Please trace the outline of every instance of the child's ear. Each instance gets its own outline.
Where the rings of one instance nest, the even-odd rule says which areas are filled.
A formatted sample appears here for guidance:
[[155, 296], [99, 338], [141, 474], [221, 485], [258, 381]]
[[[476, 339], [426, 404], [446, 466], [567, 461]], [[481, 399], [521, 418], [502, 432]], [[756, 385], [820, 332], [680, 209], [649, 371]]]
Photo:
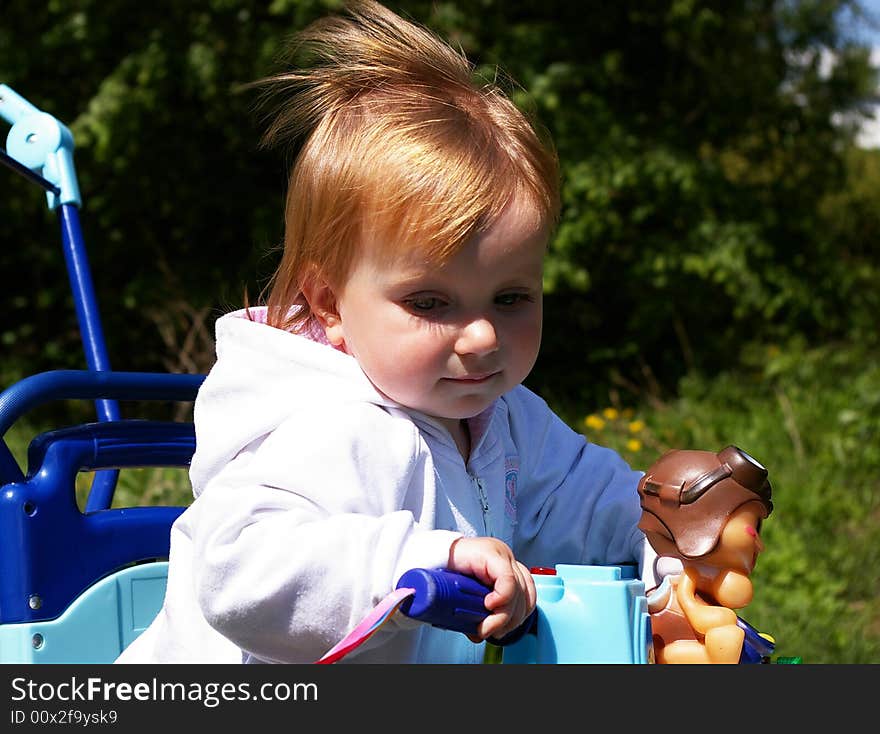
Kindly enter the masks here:
[[333, 288], [324, 277], [317, 274], [312, 274], [303, 285], [302, 290], [304, 296], [309, 305], [311, 312], [323, 328], [328, 341], [335, 347], [341, 347], [344, 342], [344, 334], [342, 326], [342, 320], [338, 310], [336, 293]]

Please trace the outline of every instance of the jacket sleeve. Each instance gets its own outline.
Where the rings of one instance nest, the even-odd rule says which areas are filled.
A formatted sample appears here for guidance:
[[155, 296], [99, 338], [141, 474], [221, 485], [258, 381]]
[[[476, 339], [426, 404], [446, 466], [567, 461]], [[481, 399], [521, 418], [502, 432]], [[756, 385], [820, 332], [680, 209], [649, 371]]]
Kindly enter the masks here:
[[433, 481], [426, 481], [426, 466], [414, 425], [371, 405], [354, 405], [343, 411], [321, 412], [296, 421], [289, 421], [243, 451], [207, 484], [193, 505], [198, 511], [193, 527], [195, 593], [207, 622], [236, 645], [265, 661], [310, 662], [318, 658], [359, 622], [394, 587], [398, 577], [410, 567], [446, 565], [450, 545], [460, 534], [433, 528]]
[[551, 566], [560, 563], [605, 565], [635, 562], [642, 570], [645, 554], [644, 534], [637, 527], [641, 512], [637, 490], [641, 472], [634, 470], [613, 450], [590, 443], [564, 423], [539, 397], [521, 386], [506, 397], [512, 439], [520, 458], [520, 486], [517, 492], [517, 523], [515, 531], [515, 551], [522, 562], [529, 566]]

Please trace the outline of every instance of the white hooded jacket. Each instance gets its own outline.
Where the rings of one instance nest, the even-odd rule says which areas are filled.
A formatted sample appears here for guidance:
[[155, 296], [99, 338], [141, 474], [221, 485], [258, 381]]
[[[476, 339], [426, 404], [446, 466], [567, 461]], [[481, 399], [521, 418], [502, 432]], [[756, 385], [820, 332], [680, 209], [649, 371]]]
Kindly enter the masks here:
[[[640, 509], [636, 486], [640, 475], [612, 451], [589, 443], [560, 420], [537, 395], [520, 385], [470, 421], [472, 451], [466, 464], [447, 430], [434, 419], [388, 400], [374, 388], [353, 358], [329, 346], [319, 335], [296, 335], [265, 325], [265, 308], [227, 314], [216, 322], [217, 359], [195, 402], [196, 449], [190, 472], [195, 500], [172, 527], [168, 582], [164, 604], [153, 623], [120, 655], [119, 663], [180, 662], [314, 662], [349, 632], [394, 588], [407, 569], [445, 567], [452, 542], [460, 536], [495, 536], [507, 542], [526, 567], [561, 564], [641, 563], [646, 544], [638, 525]], [[473, 644], [462, 634], [437, 629], [398, 614], [342, 662], [480, 663], [484, 646]]]

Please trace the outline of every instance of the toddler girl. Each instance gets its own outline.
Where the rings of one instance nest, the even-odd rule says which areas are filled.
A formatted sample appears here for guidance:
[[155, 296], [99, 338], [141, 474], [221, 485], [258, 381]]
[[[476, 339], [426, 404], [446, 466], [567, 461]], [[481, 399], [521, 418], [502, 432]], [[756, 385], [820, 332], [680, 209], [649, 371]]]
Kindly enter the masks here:
[[484, 640], [514, 630], [536, 605], [530, 566], [639, 563], [645, 550], [636, 486], [641, 476], [612, 451], [586, 442], [521, 383], [536, 363], [542, 329], [542, 262], [559, 210], [558, 165], [552, 148], [496, 85], [475, 83], [468, 60], [433, 35], [373, 2], [352, 2], [343, 15], [318, 21], [297, 36], [294, 54], [298, 64], [263, 83], [277, 109], [266, 140], [293, 153], [285, 216], [284, 252], [264, 305], [223, 315], [216, 324], [217, 359], [194, 403], [197, 446], [190, 470], [195, 500], [173, 526], [166, 602], [152, 625], [122, 655], [118, 662], [313, 662], [347, 634], [414, 567], [444, 567], [474, 576], [492, 589], [484, 601], [490, 613], [472, 639], [397, 615], [344, 661], [371, 663], [475, 663], [483, 661]]

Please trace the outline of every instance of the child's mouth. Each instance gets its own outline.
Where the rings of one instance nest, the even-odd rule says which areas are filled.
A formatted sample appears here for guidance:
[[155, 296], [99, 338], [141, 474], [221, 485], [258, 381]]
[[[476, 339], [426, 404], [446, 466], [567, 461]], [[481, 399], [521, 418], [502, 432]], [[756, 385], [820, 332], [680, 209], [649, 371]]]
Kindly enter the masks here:
[[500, 373], [499, 371], [490, 373], [461, 377], [445, 378], [455, 382], [469, 384], [480, 384], [486, 382]]

